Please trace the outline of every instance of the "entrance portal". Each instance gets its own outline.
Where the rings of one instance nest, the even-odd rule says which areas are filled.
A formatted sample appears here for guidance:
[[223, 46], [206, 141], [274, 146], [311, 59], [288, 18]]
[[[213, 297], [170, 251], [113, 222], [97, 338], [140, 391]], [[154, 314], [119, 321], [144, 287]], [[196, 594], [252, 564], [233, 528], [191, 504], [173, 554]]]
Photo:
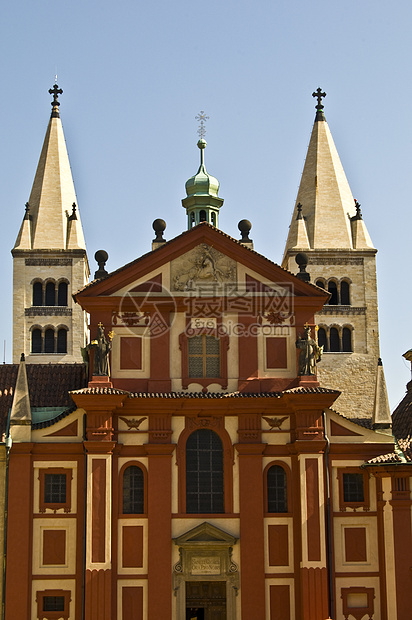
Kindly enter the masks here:
[[186, 582], [186, 620], [226, 620], [226, 582], [214, 581], [197, 581], [193, 582]]

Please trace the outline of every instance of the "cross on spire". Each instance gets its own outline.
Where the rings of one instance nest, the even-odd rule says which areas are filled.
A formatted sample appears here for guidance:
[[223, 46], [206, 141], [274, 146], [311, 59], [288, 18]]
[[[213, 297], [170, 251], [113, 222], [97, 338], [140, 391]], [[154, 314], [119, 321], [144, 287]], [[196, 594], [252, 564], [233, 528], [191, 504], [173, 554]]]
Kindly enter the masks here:
[[200, 112], [195, 118], [195, 120], [199, 121], [200, 123], [198, 130], [198, 134], [201, 140], [203, 140], [206, 132], [205, 122], [210, 119], [208, 118], [210, 117], [206, 116], [204, 111], [200, 111]]
[[315, 106], [317, 110], [321, 110], [325, 107], [322, 104], [322, 99], [326, 97], [326, 93], [322, 91], [320, 87], [318, 87], [316, 91], [312, 93], [312, 96], [316, 98], [317, 98], [317, 105]]
[[51, 103], [52, 107], [60, 106], [60, 102], [58, 100], [58, 95], [63, 93], [62, 89], [58, 87], [57, 83], [55, 83], [53, 87], [54, 88], [49, 89], [49, 94], [53, 95], [53, 100]]

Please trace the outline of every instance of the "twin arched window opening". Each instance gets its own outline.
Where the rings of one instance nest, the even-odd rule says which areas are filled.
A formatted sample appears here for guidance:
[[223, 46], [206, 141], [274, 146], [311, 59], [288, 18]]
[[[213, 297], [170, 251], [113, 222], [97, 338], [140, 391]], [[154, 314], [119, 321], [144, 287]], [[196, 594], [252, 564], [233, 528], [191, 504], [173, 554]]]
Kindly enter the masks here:
[[39, 281], [33, 282], [33, 293], [32, 306], [68, 306], [68, 283], [64, 281], [57, 283], [54, 281], [50, 280], [46, 282]]
[[318, 333], [318, 344], [323, 347], [324, 352], [353, 352], [352, 333], [352, 329], [348, 327], [344, 327], [341, 331], [336, 327], [332, 327], [328, 328], [320, 327]]
[[329, 280], [326, 284], [325, 280], [319, 279], [316, 281], [316, 285], [327, 290], [331, 295], [331, 296], [328, 302], [329, 305], [343, 305], [347, 306], [351, 305], [350, 294], [350, 284], [347, 280], [343, 280], [339, 283], [335, 280]]
[[39, 328], [33, 329], [31, 333], [31, 353], [47, 353], [51, 354], [58, 353], [67, 353], [67, 329], [63, 327], [56, 330], [52, 328], [48, 328], [43, 331]]

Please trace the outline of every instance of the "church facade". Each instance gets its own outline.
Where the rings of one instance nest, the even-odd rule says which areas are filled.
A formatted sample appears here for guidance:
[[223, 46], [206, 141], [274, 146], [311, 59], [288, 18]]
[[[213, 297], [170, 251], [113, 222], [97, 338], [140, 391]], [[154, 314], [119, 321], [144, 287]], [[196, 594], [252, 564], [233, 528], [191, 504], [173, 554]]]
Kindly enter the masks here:
[[[206, 171], [204, 137], [198, 142], [201, 158], [199, 171], [186, 182], [187, 230], [171, 241], [163, 240], [164, 221], [155, 220], [152, 250], [110, 274], [105, 271], [105, 252], [96, 253], [100, 265], [91, 284], [78, 211], [69, 209], [72, 193], [61, 203], [33, 191], [12, 257], [19, 262], [14, 294], [26, 312], [17, 332], [15, 354], [21, 360], [8, 379], [12, 396], [4, 405], [8, 442], [5, 619], [88, 620], [291, 620], [408, 619], [412, 553], [408, 401], [397, 415], [399, 440], [393, 438], [378, 338], [375, 253], [358, 204], [354, 201], [323, 113], [322, 94], [319, 88], [316, 118], [281, 267], [254, 251], [247, 220], [239, 223], [242, 239], [234, 239], [218, 229], [219, 182]], [[72, 260], [69, 272], [62, 263], [50, 264], [48, 275], [55, 284], [55, 304], [36, 303], [51, 298], [49, 280], [41, 281], [42, 298], [29, 261]], [[59, 241], [39, 240], [44, 205], [55, 211]], [[63, 143], [47, 137], [36, 176], [49, 169], [53, 154]], [[61, 131], [55, 86], [50, 133]], [[76, 303], [59, 304], [60, 282], [65, 282]], [[59, 329], [66, 329], [66, 350], [59, 353]], [[54, 350], [45, 334], [54, 328]], [[72, 309], [71, 314], [53, 314], [63, 308]], [[85, 317], [91, 336], [85, 340]]]

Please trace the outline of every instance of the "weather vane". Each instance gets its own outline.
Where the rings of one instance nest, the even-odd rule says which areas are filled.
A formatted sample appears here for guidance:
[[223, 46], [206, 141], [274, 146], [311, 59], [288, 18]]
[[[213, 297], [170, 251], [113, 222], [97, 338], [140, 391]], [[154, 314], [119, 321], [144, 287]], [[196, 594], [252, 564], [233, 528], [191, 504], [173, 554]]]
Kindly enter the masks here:
[[320, 87], [318, 87], [316, 91], [312, 93], [312, 96], [316, 98], [317, 98], [318, 103], [317, 106], [315, 106], [317, 110], [321, 110], [325, 107], [322, 104], [322, 100], [325, 96], [326, 98], [326, 93], [322, 91]]
[[198, 134], [201, 140], [202, 139], [203, 141], [206, 132], [205, 123], [209, 118], [210, 117], [206, 116], [204, 111], [200, 111], [200, 112], [195, 118], [195, 120], [199, 121], [200, 123], [198, 130]]

